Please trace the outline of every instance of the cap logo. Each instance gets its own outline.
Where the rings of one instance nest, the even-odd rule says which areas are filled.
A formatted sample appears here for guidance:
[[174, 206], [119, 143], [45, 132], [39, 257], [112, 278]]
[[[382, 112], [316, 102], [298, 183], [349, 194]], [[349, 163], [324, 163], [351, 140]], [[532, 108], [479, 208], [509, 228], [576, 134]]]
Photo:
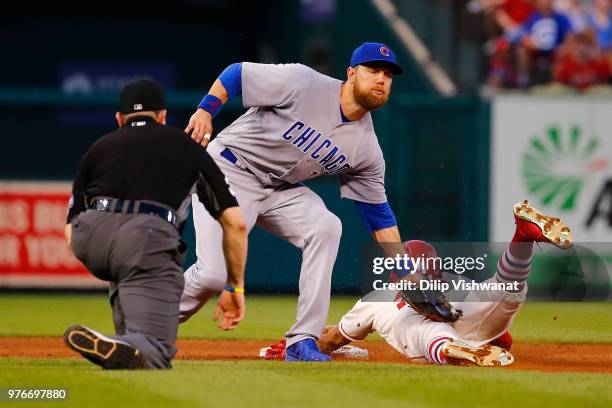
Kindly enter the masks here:
[[382, 55], [386, 57], [389, 57], [390, 55], [390, 51], [388, 47], [382, 46], [379, 50]]
[[134, 104], [133, 107], [135, 111], [138, 111], [143, 109], [143, 108], [142, 104]]

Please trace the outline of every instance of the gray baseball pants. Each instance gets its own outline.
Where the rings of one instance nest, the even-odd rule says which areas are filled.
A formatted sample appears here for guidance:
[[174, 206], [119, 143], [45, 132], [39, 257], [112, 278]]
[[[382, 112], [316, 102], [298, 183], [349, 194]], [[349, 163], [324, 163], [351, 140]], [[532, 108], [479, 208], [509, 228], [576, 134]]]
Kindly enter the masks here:
[[[299, 283], [299, 295], [296, 321], [285, 335], [288, 346], [306, 338], [319, 338], [327, 321], [330, 298], [331, 278], [341, 235], [341, 223], [338, 217], [329, 211], [319, 196], [305, 186], [288, 184], [278, 187], [264, 186], [252, 173], [233, 164], [219, 154], [225, 147], [213, 140], [206, 149], [228, 179], [231, 190], [235, 193], [249, 231], [256, 225], [294, 245], [302, 251], [302, 261]], [[222, 230], [218, 222], [210, 216], [195, 195], [192, 200], [196, 239], [197, 262], [185, 272], [185, 285], [180, 304], [181, 321], [185, 321], [196, 312], [213, 296], [223, 290], [227, 279], [227, 272], [222, 247]]]
[[74, 218], [72, 224], [72, 247], [76, 257], [84, 263], [92, 274], [98, 278], [110, 282], [110, 300], [116, 334], [113, 338], [130, 344], [139, 350], [147, 360], [151, 368], [170, 368], [172, 359], [176, 353], [176, 341], [179, 319], [179, 303], [184, 284], [183, 269], [186, 247], [181, 241], [179, 233], [170, 223], [154, 215], [111, 213], [89, 210]]

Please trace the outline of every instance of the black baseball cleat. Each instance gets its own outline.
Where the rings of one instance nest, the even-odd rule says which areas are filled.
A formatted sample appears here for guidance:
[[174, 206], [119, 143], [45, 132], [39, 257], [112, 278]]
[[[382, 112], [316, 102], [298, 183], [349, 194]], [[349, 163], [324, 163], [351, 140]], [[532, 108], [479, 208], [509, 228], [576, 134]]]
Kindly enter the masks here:
[[93, 363], [107, 369], [149, 369], [148, 363], [140, 351], [129, 344], [121, 341], [109, 338], [85, 326], [77, 324], [69, 327], [64, 334], [64, 341], [68, 347], [77, 352]]

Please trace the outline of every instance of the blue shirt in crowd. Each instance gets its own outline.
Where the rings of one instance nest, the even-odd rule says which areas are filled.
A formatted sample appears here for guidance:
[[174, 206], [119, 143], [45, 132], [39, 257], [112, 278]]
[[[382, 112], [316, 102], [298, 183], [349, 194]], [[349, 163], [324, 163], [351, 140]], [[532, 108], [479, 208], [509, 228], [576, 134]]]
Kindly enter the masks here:
[[544, 15], [538, 12], [533, 13], [525, 24], [525, 31], [533, 40], [538, 50], [545, 52], [552, 52], [562, 43], [566, 35], [572, 32], [571, 24], [568, 18], [564, 15], [556, 12], [549, 15]]
[[609, 22], [612, 21], [612, 14], [608, 17], [608, 22], [607, 26], [601, 26], [593, 15], [589, 15], [587, 20], [590, 27], [592, 27], [595, 31], [598, 43], [601, 48], [606, 49], [610, 49], [612, 46], [612, 24]]

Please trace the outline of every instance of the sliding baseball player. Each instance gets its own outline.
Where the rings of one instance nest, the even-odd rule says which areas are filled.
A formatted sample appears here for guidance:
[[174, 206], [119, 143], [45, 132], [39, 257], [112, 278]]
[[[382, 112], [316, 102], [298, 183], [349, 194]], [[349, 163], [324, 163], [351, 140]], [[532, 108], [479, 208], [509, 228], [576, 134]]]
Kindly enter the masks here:
[[[435, 364], [465, 364], [483, 366], [510, 365], [514, 359], [508, 350], [513, 343], [508, 331], [526, 297], [527, 289], [526, 281], [531, 270], [533, 242], [549, 243], [561, 248], [569, 248], [572, 244], [572, 237], [569, 228], [560, 219], [548, 216], [530, 206], [527, 200], [514, 205], [514, 217], [516, 221], [516, 230], [511, 242], [498, 261], [496, 274], [486, 282], [498, 283], [511, 288], [493, 301], [486, 301], [481, 298], [469, 297], [463, 302], [452, 302], [456, 308], [463, 311], [463, 316], [454, 323], [436, 322], [425, 318], [400, 298], [394, 302], [371, 302], [359, 300], [341, 319], [338, 324], [326, 327], [318, 343], [321, 352], [329, 354], [354, 341], [364, 340], [370, 333], [377, 332], [395, 349], [412, 361], [425, 361]], [[405, 243], [410, 253], [436, 257], [435, 249], [423, 241], [410, 241]], [[276, 344], [266, 350], [265, 359], [276, 359], [284, 353], [282, 344]]]

